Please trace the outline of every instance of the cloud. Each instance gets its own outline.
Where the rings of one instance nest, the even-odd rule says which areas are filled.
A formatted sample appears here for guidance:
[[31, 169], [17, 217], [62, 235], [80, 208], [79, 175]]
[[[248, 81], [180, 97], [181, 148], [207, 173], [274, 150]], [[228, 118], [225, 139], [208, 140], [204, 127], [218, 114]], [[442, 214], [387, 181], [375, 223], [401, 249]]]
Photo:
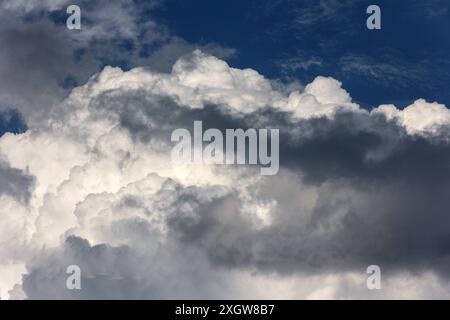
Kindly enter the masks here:
[[82, 17], [82, 27], [80, 31], [67, 29], [66, 25], [68, 1], [8, 1], [2, 1], [0, 16], [0, 39], [3, 49], [0, 54], [0, 98], [3, 106], [13, 107], [22, 113], [27, 123], [45, 121], [52, 109], [64, 100], [73, 88], [87, 81], [91, 75], [100, 72], [105, 65], [116, 66], [128, 69], [138, 66], [147, 66], [159, 71], [167, 71], [180, 56], [199, 48], [222, 57], [228, 57], [234, 54], [235, 50], [212, 43], [204, 43], [200, 44], [190, 43], [172, 34], [168, 28], [158, 23], [154, 15], [155, 10], [161, 5], [161, 1], [79, 1]]
[[283, 70], [283, 72], [287, 74], [299, 71], [307, 71], [311, 69], [321, 67], [324, 63], [322, 59], [317, 57], [311, 57], [307, 58], [304, 56], [297, 56], [295, 57], [289, 58], [277, 61], [277, 65]]
[[339, 19], [339, 12], [352, 4], [347, 1], [325, 0], [320, 0], [313, 6], [300, 6], [297, 10], [297, 15], [295, 21], [298, 24], [302, 26], [308, 26], [327, 21], [334, 19]]
[[448, 15], [448, 10], [449, 0], [431, 0], [425, 3], [421, 2], [413, 3], [408, 9], [408, 13], [411, 14], [429, 19], [434, 19], [442, 17]]
[[[430, 65], [427, 59], [418, 60], [413, 63], [408, 61], [406, 57], [397, 52], [384, 52], [380, 51], [379, 56], [376, 58], [363, 55], [347, 54], [341, 57], [338, 62], [339, 67], [343, 77], [347, 78], [354, 77], [362, 79], [367, 79], [374, 83], [383, 86], [388, 86], [398, 88], [410, 87], [420, 82], [423, 87], [428, 87], [430, 82], [445, 75], [441, 75], [441, 71]], [[432, 58], [437, 60], [436, 56]]]
[[[127, 71], [110, 67], [91, 77], [87, 83], [72, 90], [70, 94], [54, 111], [46, 124], [37, 124], [20, 134], [6, 133], [0, 140], [0, 155], [7, 171], [17, 176], [17, 184], [11, 187], [22, 191], [29, 201], [22, 201], [8, 193], [0, 197], [2, 217], [0, 239], [1, 270], [12, 270], [0, 282], [8, 284], [11, 298], [25, 293], [29, 298], [275, 298], [284, 297], [309, 298], [388, 297], [434, 297], [438, 294], [448, 296], [448, 218], [446, 214], [450, 151], [448, 133], [450, 111], [443, 105], [419, 100], [402, 111], [391, 105], [368, 111], [359, 107], [337, 79], [319, 76], [301, 90], [289, 93], [274, 87], [270, 81], [254, 70], [232, 68], [224, 61], [197, 50], [179, 59], [168, 74], [148, 68], [137, 68]], [[191, 128], [193, 120], [202, 120], [206, 128], [280, 128], [280, 172], [275, 177], [260, 176], [258, 168], [253, 166], [178, 165], [170, 161], [170, 133], [177, 128]], [[366, 266], [380, 264], [387, 290], [375, 294], [365, 289]], [[65, 288], [65, 268], [71, 264], [80, 265], [82, 272], [82, 291], [70, 291]], [[26, 271], [19, 288], [10, 279], [19, 279], [25, 267]], [[275, 286], [279, 291], [263, 291], [265, 285]], [[20, 242], [8, 241], [19, 236]]]
[[27, 175], [19, 170], [15, 169], [11, 169], [6, 166], [2, 163], [0, 163], [0, 180], [4, 181], [0, 188], [0, 194], [6, 194], [10, 196], [15, 197], [23, 201], [28, 201], [30, 197], [30, 190], [33, 182], [33, 178]]
[[450, 115], [446, 106], [438, 103], [428, 103], [423, 99], [419, 99], [409, 106], [402, 110], [398, 110], [394, 105], [382, 105], [372, 111], [374, 113], [380, 113], [385, 115], [389, 119], [394, 119], [400, 123], [410, 134], [419, 134], [425, 132], [431, 133], [438, 136], [440, 133], [445, 132], [450, 123]]
[[39, 0], [31, 2], [18, 0], [19, 1], [9, 0], [4, 0], [0, 6], [5, 10], [10, 10], [14, 11], [17, 10], [28, 12], [37, 9], [37, 8], [42, 9], [47, 9], [54, 10], [68, 4], [69, 0]]

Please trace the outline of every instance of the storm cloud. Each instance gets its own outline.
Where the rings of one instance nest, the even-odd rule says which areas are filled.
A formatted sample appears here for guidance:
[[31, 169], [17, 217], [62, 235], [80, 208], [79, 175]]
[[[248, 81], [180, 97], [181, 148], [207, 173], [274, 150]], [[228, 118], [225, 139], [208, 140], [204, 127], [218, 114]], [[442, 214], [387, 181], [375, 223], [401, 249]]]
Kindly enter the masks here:
[[[32, 125], [25, 133], [6, 133], [0, 140], [0, 151], [8, 181], [0, 198], [2, 214], [0, 239], [3, 270], [9, 270], [8, 278], [2, 279], [13, 297], [22, 293], [30, 299], [41, 298], [283, 298], [379, 298], [381, 293], [365, 290], [365, 268], [373, 263], [381, 266], [385, 278], [383, 297], [421, 297], [448, 296], [448, 241], [450, 232], [448, 212], [450, 111], [444, 105], [419, 100], [402, 110], [392, 105], [384, 105], [370, 111], [360, 108], [338, 80], [320, 76], [299, 91], [281, 90], [255, 70], [231, 68], [225, 61], [197, 50], [179, 59], [168, 74], [148, 68], [135, 68], [128, 71], [110, 67], [91, 77], [86, 84], [76, 87], [51, 115], [47, 124]], [[170, 133], [177, 128], [192, 128], [193, 120], [202, 120], [206, 128], [280, 128], [280, 172], [274, 176], [260, 176], [257, 166], [183, 165], [172, 163]], [[74, 263], [82, 269], [82, 291], [65, 289], [66, 268]], [[21, 242], [8, 241], [20, 235]], [[13, 262], [18, 269], [7, 269]], [[278, 290], [261, 290], [268, 286]]]

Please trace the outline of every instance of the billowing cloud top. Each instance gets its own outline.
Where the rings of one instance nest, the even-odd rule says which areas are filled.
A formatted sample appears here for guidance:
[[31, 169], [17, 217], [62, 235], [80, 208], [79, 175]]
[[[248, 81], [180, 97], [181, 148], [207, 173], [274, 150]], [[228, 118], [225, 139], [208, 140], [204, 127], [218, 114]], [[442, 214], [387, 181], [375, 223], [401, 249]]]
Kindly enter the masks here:
[[[9, 133], [0, 138], [0, 176], [6, 176], [8, 183], [0, 187], [0, 257], [0, 286], [3, 296], [37, 298], [337, 298], [360, 297], [417, 297], [450, 296], [446, 278], [448, 274], [449, 203], [450, 151], [449, 139], [450, 111], [444, 105], [419, 100], [401, 111], [392, 105], [383, 105], [371, 111], [360, 108], [338, 80], [319, 76], [301, 91], [287, 92], [254, 70], [231, 68], [225, 61], [197, 50], [179, 59], [168, 74], [146, 68], [136, 68], [126, 72], [110, 67], [91, 77], [87, 83], [74, 89], [64, 101], [53, 109], [47, 123], [38, 123], [21, 134]], [[275, 176], [261, 176], [254, 166], [181, 165], [170, 162], [170, 133], [177, 128], [190, 128], [194, 120], [202, 120], [205, 126], [217, 128], [280, 128], [280, 172]], [[386, 278], [383, 293], [367, 291], [365, 287], [365, 268], [371, 264], [381, 265]], [[68, 291], [65, 286], [66, 267], [72, 264], [81, 266], [83, 290]]]

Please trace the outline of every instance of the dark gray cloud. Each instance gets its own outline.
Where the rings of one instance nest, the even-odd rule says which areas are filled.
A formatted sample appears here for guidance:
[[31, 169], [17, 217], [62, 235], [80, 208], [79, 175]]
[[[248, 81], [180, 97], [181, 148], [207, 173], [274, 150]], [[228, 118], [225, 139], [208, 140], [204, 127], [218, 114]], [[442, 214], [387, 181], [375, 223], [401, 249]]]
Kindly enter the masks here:
[[[276, 176], [263, 178], [254, 194], [255, 198], [278, 202], [270, 226], [260, 229], [249, 223], [238, 196], [233, 191], [218, 198], [202, 200], [201, 194], [207, 191], [200, 188], [180, 189], [167, 217], [167, 225], [181, 246], [191, 246], [205, 251], [211, 262], [218, 266], [229, 268], [249, 268], [285, 274], [337, 270], [356, 270], [373, 263], [385, 266], [389, 271], [431, 269], [446, 274], [448, 249], [447, 244], [450, 231], [447, 210], [449, 203], [447, 192], [450, 186], [450, 144], [446, 137], [447, 127], [442, 127], [442, 136], [409, 135], [403, 127], [381, 115], [340, 111], [332, 119], [324, 117], [293, 121], [290, 113], [269, 108], [244, 115], [233, 113], [225, 106], [209, 105], [202, 109], [192, 109], [181, 106], [168, 97], [163, 96], [150, 98], [140, 91], [129, 91], [113, 97], [103, 96], [98, 100], [98, 110], [92, 113], [101, 118], [119, 115], [121, 125], [128, 130], [136, 140], [151, 145], [159, 145], [165, 153], [170, 151], [170, 133], [176, 128], [192, 128], [193, 120], [202, 120], [205, 128], [280, 128], [280, 155], [281, 173]], [[312, 206], [292, 202], [309, 188], [313, 189], [318, 197]], [[194, 216], [184, 215], [182, 207], [194, 209]]]
[[[124, 246], [115, 248], [107, 245], [90, 246], [89, 241], [76, 237], [69, 237], [66, 241], [63, 248], [49, 255], [31, 270], [30, 274], [25, 276], [23, 282], [23, 288], [29, 298], [48, 299], [117, 299], [126, 297], [130, 299], [137, 298], [142, 298], [138, 289], [140, 285], [128, 266], [139, 262], [133, 253], [131, 248]], [[82, 271], [82, 290], [71, 291], [66, 289], [67, 267], [72, 264], [79, 265]]]
[[[169, 242], [155, 251], [150, 250], [154, 245], [113, 246], [106, 244], [99, 244], [92, 247], [87, 240], [74, 236], [69, 236], [61, 247], [49, 252], [42, 252], [43, 256], [30, 262], [27, 273], [23, 278], [23, 289], [29, 299], [197, 299], [204, 298], [211, 299], [226, 296], [230, 298], [230, 279], [219, 270], [211, 270], [210, 266], [206, 263], [202, 254], [195, 250], [181, 247]], [[81, 290], [67, 290], [66, 281], [68, 276], [66, 272], [68, 265], [78, 265], [81, 270]], [[149, 242], [151, 237], [149, 233], [151, 227], [142, 221], [136, 220], [120, 221], [120, 228], [132, 230], [144, 234]], [[219, 293], [216, 288], [222, 288]]]
[[6, 164], [2, 161], [0, 161], [0, 195], [8, 195], [19, 200], [20, 201], [25, 202], [29, 201], [31, 195], [31, 191], [35, 181], [33, 177], [28, 175], [20, 170], [11, 168]]

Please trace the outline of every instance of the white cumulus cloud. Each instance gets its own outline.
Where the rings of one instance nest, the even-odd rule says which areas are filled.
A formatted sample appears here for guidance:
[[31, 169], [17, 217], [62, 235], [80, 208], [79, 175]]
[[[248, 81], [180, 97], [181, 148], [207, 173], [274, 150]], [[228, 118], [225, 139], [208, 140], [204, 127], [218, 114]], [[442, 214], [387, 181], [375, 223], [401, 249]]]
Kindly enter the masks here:
[[[399, 156], [393, 144], [414, 145], [414, 135], [433, 137], [449, 126], [450, 112], [445, 106], [420, 100], [401, 111], [394, 106], [382, 106], [371, 112], [361, 109], [337, 80], [319, 76], [303, 90], [285, 93], [273, 87], [270, 81], [254, 70], [232, 68], [224, 61], [198, 50], [176, 61], [170, 73], [162, 73], [146, 68], [136, 68], [126, 72], [110, 67], [91, 77], [87, 83], [74, 89], [64, 101], [53, 109], [47, 123], [38, 123], [23, 134], [6, 134], [0, 138], [0, 156], [7, 170], [12, 170], [19, 178], [16, 188], [22, 188], [28, 201], [5, 192], [0, 194], [0, 282], [2, 298], [11, 289], [10, 297], [49, 298], [206, 298], [278, 298], [282, 297], [319, 298], [379, 297], [365, 290], [365, 263], [371, 258], [378, 259], [395, 269], [388, 277], [388, 293], [394, 297], [428, 296], [431, 289], [448, 294], [447, 287], [437, 282], [434, 270], [417, 277], [397, 271], [407, 264], [397, 265], [373, 243], [378, 231], [390, 232], [387, 222], [391, 222], [393, 210], [405, 210], [403, 194], [395, 199], [389, 198], [400, 187], [390, 180], [390, 155]], [[255, 167], [234, 167], [172, 164], [170, 160], [170, 132], [175, 128], [192, 125], [192, 120], [210, 112], [216, 115], [217, 127], [231, 122], [279, 126], [281, 121], [290, 138], [281, 141], [282, 147], [293, 149], [289, 156], [295, 159], [284, 166], [277, 177], [261, 177]], [[85, 288], [76, 294], [65, 289], [65, 267], [74, 263], [80, 265]], [[332, 153], [319, 158], [323, 140], [329, 139], [335, 144], [325, 152], [333, 152], [340, 134], [350, 138], [341, 160]], [[385, 238], [385, 247], [401, 250], [405, 240], [400, 233], [399, 239]], [[376, 168], [386, 180], [386, 189], [380, 190], [371, 175]], [[375, 164], [366, 162], [368, 154], [384, 151]], [[320, 178], [322, 161], [330, 171], [325, 178]], [[379, 197], [385, 200], [385, 207], [373, 212], [375, 203], [381, 203]], [[352, 117], [360, 117], [361, 127], [351, 126]], [[263, 291], [263, 286], [275, 286], [279, 292]], [[311, 152], [296, 156], [297, 147]], [[367, 236], [357, 244], [350, 237]], [[422, 215], [410, 217], [415, 221], [421, 221]], [[352, 161], [361, 161], [349, 170]], [[367, 141], [368, 150], [358, 140]], [[405, 171], [404, 176], [406, 183], [410, 173]], [[438, 236], [448, 231], [439, 229]]]

